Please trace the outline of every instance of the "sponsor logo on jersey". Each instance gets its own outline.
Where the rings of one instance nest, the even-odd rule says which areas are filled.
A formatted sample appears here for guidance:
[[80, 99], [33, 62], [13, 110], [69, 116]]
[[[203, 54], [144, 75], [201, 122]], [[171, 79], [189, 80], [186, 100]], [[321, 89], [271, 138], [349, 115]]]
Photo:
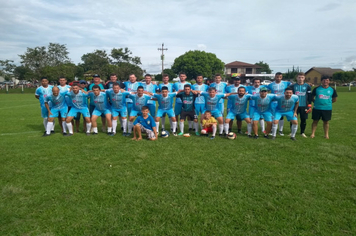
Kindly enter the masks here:
[[319, 95], [319, 99], [329, 99], [331, 97], [329, 96], [323, 95]]

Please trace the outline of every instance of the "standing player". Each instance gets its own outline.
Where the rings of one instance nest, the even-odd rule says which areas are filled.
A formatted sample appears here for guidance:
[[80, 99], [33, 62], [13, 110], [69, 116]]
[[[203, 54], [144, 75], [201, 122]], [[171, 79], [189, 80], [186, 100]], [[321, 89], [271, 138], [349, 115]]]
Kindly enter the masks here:
[[305, 136], [306, 121], [308, 118], [308, 111], [309, 105], [311, 108], [311, 86], [306, 83], [304, 83], [305, 79], [305, 75], [303, 72], [299, 72], [297, 76], [297, 83], [294, 84], [290, 86], [294, 94], [298, 96], [299, 100], [299, 105], [297, 110], [297, 114], [299, 114], [301, 120], [300, 124], [301, 134], [302, 137], [307, 138], [306, 134]]
[[255, 107], [252, 120], [253, 120], [253, 130], [255, 135], [254, 137], [256, 140], [259, 136], [258, 135], [258, 123], [261, 118], [262, 118], [266, 121], [267, 125], [266, 134], [265, 132], [264, 138], [268, 139], [268, 135], [271, 131], [272, 123], [272, 108], [271, 108], [273, 100], [276, 95], [271, 94], [267, 94], [268, 89], [264, 87], [262, 89], [261, 87], [259, 94], [253, 95], [250, 99], [254, 101], [255, 101]]
[[[158, 87], [156, 84], [152, 84], [151, 81], [152, 81], [152, 77], [150, 74], [146, 74], [145, 77], [145, 83], [142, 84], [144, 91], [148, 92], [152, 94], [155, 94]], [[156, 112], [156, 102], [152, 100], [149, 100], [147, 103], [147, 107], [149, 108], [150, 114], [154, 119]], [[159, 128], [158, 126], [157, 128]]]
[[[241, 78], [237, 77], [234, 77], [233, 80], [233, 84], [227, 86], [226, 88], [226, 92], [229, 93], [237, 93], [239, 88], [242, 87], [246, 87], [242, 85], [241, 84]], [[237, 122], [238, 132], [240, 134], [242, 134], [241, 127], [242, 129], [242, 121], [238, 119], [235, 121]], [[229, 99], [227, 105], [227, 113], [229, 113], [229, 110], [232, 108], [233, 104], [232, 106], [233, 101]], [[229, 123], [229, 131], [231, 132], [233, 125], [233, 119], [231, 119]]]
[[186, 117], [190, 117], [190, 120], [194, 121], [194, 126], [196, 134], [198, 137], [200, 135], [198, 131], [199, 131], [198, 116], [197, 116], [194, 108], [194, 104], [197, 97], [197, 92], [191, 90], [191, 85], [186, 84], [184, 87], [184, 91], [177, 94], [176, 97], [181, 99], [182, 101], [182, 110], [180, 116], [180, 121], [179, 125], [180, 129], [180, 133], [177, 135], [183, 135], [184, 133], [184, 122]]
[[217, 128], [217, 122], [214, 117], [213, 118], [211, 112], [207, 110], [208, 111], [205, 111], [204, 117], [201, 122], [202, 124], [203, 129], [202, 130], [202, 135], [204, 131], [204, 133], [206, 133], [207, 137], [210, 135], [207, 133], [212, 133], [212, 135], [211, 139], [214, 139], [215, 137], [216, 132]]
[[[66, 96], [61, 94], [59, 88], [57, 87], [53, 87], [52, 91], [52, 95], [47, 96], [45, 99], [45, 106], [48, 112], [49, 116], [47, 124], [46, 133], [42, 136], [48, 136], [51, 134], [54, 118], [58, 118], [60, 113], [61, 120], [60, 121], [63, 127], [63, 135], [66, 135], [66, 125], [65, 120], [67, 115], [68, 109], [67, 105], [65, 100]], [[53, 105], [50, 109], [49, 104], [49, 103]], [[68, 93], [67, 91], [66, 94]]]
[[[260, 91], [261, 88], [266, 87], [263, 85], [261, 85], [261, 79], [257, 77], [256, 76], [253, 80], [253, 84], [252, 86], [248, 86], [246, 89], [248, 93], [249, 94], [253, 95], [253, 96], [257, 94], [258, 95]], [[250, 100], [249, 105], [249, 114], [251, 118], [253, 118], [253, 114], [255, 109], [256, 109], [256, 104], [254, 100]], [[259, 123], [261, 127], [261, 131], [264, 133], [266, 133], [265, 128], [265, 123], [263, 118], [262, 117], [259, 121]]]
[[101, 92], [99, 86], [95, 84], [92, 88], [92, 92], [89, 92], [88, 95], [90, 96], [90, 100], [94, 101], [95, 107], [91, 117], [91, 121], [93, 129], [93, 135], [97, 135], [98, 134], [97, 123], [96, 121], [99, 116], [103, 115], [107, 118], [106, 119], [108, 125], [107, 132], [108, 135], [113, 136], [112, 128], [111, 113], [111, 108], [108, 101], [107, 95], [105, 92]]
[[137, 89], [137, 93], [135, 92], [131, 92], [134, 94], [130, 94], [126, 100], [126, 102], [129, 98], [132, 102], [133, 101], [131, 110], [130, 111], [129, 115], [128, 132], [126, 136], [130, 136], [131, 134], [132, 129], [134, 120], [136, 116], [141, 115], [142, 115], [141, 111], [143, 106], [147, 106], [147, 102], [151, 99], [151, 96], [147, 95], [142, 86], [139, 86]]
[[[175, 83], [173, 86], [173, 90], [177, 92], [177, 91], [182, 90], [184, 90], [184, 85], [188, 84], [191, 85], [188, 81], [187, 83], [186, 80], [187, 76], [186, 76], [185, 72], [181, 72], [180, 71], [179, 76], [180, 81]], [[182, 102], [180, 98], [177, 98], [175, 102], [174, 112], [176, 116], [176, 120], [178, 120], [178, 117], [181, 112]]]
[[[205, 105], [205, 101], [203, 96], [200, 96], [195, 99], [195, 112], [198, 117], [200, 113], [201, 115], [201, 122], [203, 118], [203, 113]], [[202, 75], [198, 75], [196, 78], [196, 84], [193, 85], [193, 90], [204, 92], [207, 92], [209, 86], [203, 83], [204, 81], [204, 80]]]
[[[215, 82], [210, 85], [210, 88], [212, 88], [212, 87], [216, 89], [216, 93], [219, 94], [224, 94], [226, 93], [226, 89], [227, 85], [225, 82], [221, 82], [222, 79], [220, 74], [216, 74], [215, 77]], [[220, 99], [218, 105], [218, 109], [223, 116], [224, 114], [224, 100], [222, 99]], [[216, 116], [215, 118], [217, 118]], [[214, 117], [214, 114], [213, 115]]]
[[299, 103], [299, 100], [297, 95], [293, 95], [293, 92], [291, 88], [287, 88], [285, 91], [284, 96], [277, 96], [272, 99], [275, 101], [277, 101], [277, 105], [273, 123], [272, 128], [272, 139], [275, 139], [279, 120], [282, 116], [286, 116], [288, 121], [291, 121], [292, 125], [291, 139], [295, 142], [295, 135], [297, 131], [298, 125], [297, 111]]
[[[60, 93], [65, 94], [69, 91], [70, 87], [71, 86], [67, 85], [67, 80], [64, 76], [60, 76], [58, 81], [59, 83], [58, 89], [60, 90]], [[63, 127], [62, 123], [61, 114], [60, 112], [58, 118], [58, 119], [61, 129], [62, 129], [62, 133], [65, 133], [66, 126]], [[65, 96], [65, 101], [68, 108], [68, 110], [70, 110], [72, 105], [71, 106], [70, 99], [68, 96]]]
[[[158, 86], [159, 88], [159, 92], [160, 90], [161, 92], [163, 87], [167, 87], [169, 93], [172, 93], [173, 91], [173, 84], [169, 83], [169, 75], [167, 74], [163, 74], [162, 81], [164, 83], [160, 83]], [[162, 120], [162, 130], [165, 130], [165, 119], [166, 115], [167, 114], [163, 115]], [[171, 129], [172, 129], [172, 122], [170, 118], [169, 120]], [[159, 128], [160, 127], [157, 127], [157, 131]]]
[[80, 112], [82, 114], [85, 120], [86, 124], [86, 135], [90, 135], [91, 124], [90, 117], [90, 113], [88, 108], [87, 99], [88, 97], [87, 92], [82, 89], [81, 90], [77, 84], [73, 84], [73, 85], [67, 95], [71, 98], [72, 108], [68, 113], [66, 120], [66, 124], [68, 129], [69, 134], [68, 132], [67, 136], [69, 136], [73, 135], [73, 127], [71, 123], [71, 122], [75, 116], [76, 117]]
[[249, 98], [253, 95], [248, 94], [244, 94], [246, 93], [246, 91], [245, 87], [240, 87], [238, 90], [238, 95], [233, 95], [228, 98], [228, 101], [230, 101], [230, 108], [225, 120], [224, 128], [226, 137], [229, 131], [229, 125], [230, 121], [233, 121], [235, 117], [241, 122], [244, 120], [247, 122], [247, 128], [248, 136], [251, 137], [251, 132], [252, 128], [251, 124], [251, 120], [249, 116], [246, 111]]
[[123, 136], [127, 136], [127, 116], [126, 97], [131, 94], [130, 93], [122, 89], [120, 89], [120, 85], [118, 83], [114, 83], [112, 89], [110, 89], [106, 90], [107, 95], [111, 103], [111, 111], [113, 119], [112, 121], [113, 135], [117, 134], [116, 133], [117, 122], [119, 115], [122, 119], [123, 120], [121, 122], [123, 126]]
[[313, 89], [311, 96], [314, 103], [314, 107], [312, 113], [312, 117], [313, 121], [312, 126], [312, 133], [310, 137], [313, 138], [315, 137], [315, 132], [320, 118], [323, 120], [324, 138], [329, 139], [329, 121], [331, 120], [332, 112], [332, 103], [336, 102], [338, 96], [335, 89], [329, 86], [330, 78], [324, 75], [321, 79], [321, 85]]
[[[132, 139], [137, 141], [142, 140], [142, 132], [146, 133], [147, 134], [147, 138], [152, 141], [156, 140], [158, 137], [157, 132], [156, 125], [152, 116], [150, 115], [149, 114], [149, 110], [147, 106], [143, 106], [141, 112], [142, 115], [138, 116], [134, 123], [134, 135]], [[136, 137], [136, 132], [138, 136], [138, 138], [136, 138]]]
[[117, 76], [118, 75], [114, 73], [110, 75], [110, 79], [105, 85], [105, 89], [110, 89], [114, 87], [112, 86], [116, 83], [119, 84], [121, 88], [123, 88], [126, 86], [120, 81], [118, 81]]
[[[268, 85], [267, 88], [272, 91], [270, 92], [273, 94], [280, 96], [284, 95], [284, 93], [286, 89], [291, 83], [286, 81], [282, 81], [283, 76], [281, 72], [277, 72], [275, 75], [275, 81]], [[284, 122], [283, 117], [283, 116], [279, 119], [281, 119], [279, 122], [279, 135], [284, 136], [283, 131]], [[272, 104], [272, 108], [273, 114], [273, 116], [275, 112], [275, 108], [277, 107], [277, 102], [275, 102]]]
[[154, 94], [153, 96], [158, 102], [159, 106], [157, 112], [156, 119], [155, 117], [156, 127], [159, 127], [160, 118], [167, 114], [168, 116], [172, 121], [172, 132], [174, 136], [177, 136], [176, 130], [177, 126], [177, 123], [175, 113], [173, 109], [173, 102], [175, 95], [176, 97], [177, 92], [173, 93], [168, 93], [168, 88], [166, 87], [162, 87], [161, 94]]
[[[130, 74], [129, 77], [129, 81], [125, 81], [124, 84], [125, 86], [125, 90], [129, 92], [137, 92], [138, 87], [143, 85], [141, 83], [136, 81], [137, 79], [135, 75], [136, 74]], [[129, 115], [133, 106], [133, 102], [131, 98], [128, 98], [127, 101], [127, 105], [128, 113]], [[138, 112], [140, 113], [141, 111], [141, 107]], [[130, 132], [130, 129], [129, 130]]]
[[[88, 88], [89, 91], [92, 90], [93, 86], [98, 85], [102, 91], [103, 88], [104, 90], [104, 86], [101, 82], [100, 76], [98, 74], [94, 74], [93, 77], [93, 83], [90, 84]], [[95, 104], [93, 100], [92, 102], [92, 99], [90, 99], [89, 110], [91, 117], [95, 108]], [[101, 116], [102, 124], [102, 132], [105, 132], [106, 122], [105, 114]]]
[[[74, 117], [76, 128], [76, 132], [79, 132], [80, 121], [81, 115], [82, 117], [81, 113], [78, 113], [76, 117]], [[80, 80], [79, 83], [79, 88], [85, 90], [83, 91], [87, 91], [87, 82], [84, 80]], [[86, 125], [84, 117], [83, 118], [83, 132], [86, 132]], [[70, 98], [67, 96], [66, 96], [66, 97]]]
[[[39, 99], [41, 110], [41, 115], [43, 119], [43, 123], [45, 130], [47, 129], [48, 115], [48, 111], [45, 105], [45, 99], [46, 97], [51, 95], [53, 86], [49, 85], [49, 81], [48, 81], [47, 77], [42, 77], [41, 80], [41, 86], [36, 89], [35, 94], [36, 99]], [[51, 132], [54, 133], [54, 123]], [[50, 106], [52, 105], [50, 104], [49, 104]]]

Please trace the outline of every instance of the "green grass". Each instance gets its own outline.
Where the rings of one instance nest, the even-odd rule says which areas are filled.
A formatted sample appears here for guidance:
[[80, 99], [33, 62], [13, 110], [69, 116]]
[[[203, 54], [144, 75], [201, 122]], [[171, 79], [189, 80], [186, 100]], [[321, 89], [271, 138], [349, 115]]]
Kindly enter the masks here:
[[[0, 94], [0, 189], [0, 235], [356, 235], [356, 139], [354, 102], [356, 98], [354, 93], [340, 92], [338, 100], [334, 105], [333, 118], [330, 124], [330, 140], [323, 139], [322, 124], [318, 128], [315, 139], [297, 137], [297, 142], [293, 142], [286, 137], [278, 137], [275, 141], [262, 139], [252, 140], [240, 134], [235, 141], [217, 137], [214, 141], [203, 137], [171, 137], [153, 142], [147, 141], [136, 142], [118, 135], [111, 137], [101, 133], [97, 136], [85, 136], [82, 132], [70, 137], [64, 137], [59, 134], [59, 125], [55, 126], [57, 133], [47, 138], [42, 138], [43, 128], [39, 105], [33, 94]], [[310, 118], [306, 134], [310, 134]], [[285, 133], [290, 132], [286, 121]]]

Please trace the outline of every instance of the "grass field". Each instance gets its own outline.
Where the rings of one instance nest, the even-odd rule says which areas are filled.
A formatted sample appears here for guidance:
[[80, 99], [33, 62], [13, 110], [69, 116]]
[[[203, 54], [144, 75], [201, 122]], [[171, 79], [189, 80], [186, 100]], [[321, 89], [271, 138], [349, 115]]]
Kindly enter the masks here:
[[[239, 134], [235, 141], [217, 137], [214, 141], [203, 137], [171, 137], [153, 142], [147, 141], [136, 142], [119, 135], [110, 137], [102, 133], [96, 136], [86, 136], [81, 132], [65, 138], [59, 134], [59, 125], [55, 126], [57, 133], [47, 138], [42, 138], [43, 128], [39, 105], [33, 94], [0, 94], [0, 188], [0, 235], [356, 235], [356, 112], [354, 104], [356, 93], [338, 91], [339, 98], [333, 109], [333, 118], [330, 124], [330, 141], [323, 138], [322, 123], [318, 128], [315, 139], [304, 139], [297, 135], [297, 142], [292, 142], [287, 136], [279, 137], [274, 141], [262, 139], [252, 140]], [[289, 125], [285, 121], [285, 134], [289, 132]], [[310, 135], [310, 118], [306, 134]]]

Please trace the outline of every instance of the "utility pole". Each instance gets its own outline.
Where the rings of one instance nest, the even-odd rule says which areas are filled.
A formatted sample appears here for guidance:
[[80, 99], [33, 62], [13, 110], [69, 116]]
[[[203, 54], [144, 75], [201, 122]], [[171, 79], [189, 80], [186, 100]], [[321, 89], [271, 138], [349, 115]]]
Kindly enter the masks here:
[[162, 43], [162, 48], [158, 48], [158, 50], [162, 51], [161, 57], [162, 65], [162, 77], [163, 77], [164, 63], [164, 50], [168, 50], [168, 48], [164, 48], [164, 43]]

